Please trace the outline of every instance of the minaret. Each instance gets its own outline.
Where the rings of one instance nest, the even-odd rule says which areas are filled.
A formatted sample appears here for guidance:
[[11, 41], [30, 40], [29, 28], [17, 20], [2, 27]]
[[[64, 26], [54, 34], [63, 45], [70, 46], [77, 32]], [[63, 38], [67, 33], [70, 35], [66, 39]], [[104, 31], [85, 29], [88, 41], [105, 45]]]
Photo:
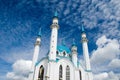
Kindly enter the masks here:
[[88, 48], [88, 44], [87, 46], [88, 42], [85, 31], [83, 25], [82, 26], [82, 33], [81, 38], [82, 36], [82, 42], [83, 52], [85, 63], [86, 70], [91, 70], [90, 63], [89, 55]]
[[87, 74], [86, 80], [93, 80], [92, 75], [90, 63], [89, 55], [88, 46], [88, 42], [85, 31], [83, 25], [82, 26], [82, 33], [81, 38], [82, 36], [82, 42], [83, 52], [85, 63], [85, 70]]
[[29, 80], [34, 80], [35, 68], [35, 66], [37, 62], [39, 53], [39, 49], [41, 44], [41, 28], [40, 28], [37, 39], [36, 40], [35, 44], [33, 57], [31, 69], [29, 76]]
[[72, 55], [72, 61], [75, 66], [76, 68], [77, 66], [77, 59], [78, 61], [77, 56], [77, 47], [73, 39], [72, 49], [71, 47]]
[[58, 17], [57, 10], [54, 15], [54, 16], [51, 27], [52, 31], [51, 34], [50, 47], [49, 60], [51, 60], [55, 61], [56, 59], [56, 55], [57, 41], [58, 31], [59, 27], [58, 22]]

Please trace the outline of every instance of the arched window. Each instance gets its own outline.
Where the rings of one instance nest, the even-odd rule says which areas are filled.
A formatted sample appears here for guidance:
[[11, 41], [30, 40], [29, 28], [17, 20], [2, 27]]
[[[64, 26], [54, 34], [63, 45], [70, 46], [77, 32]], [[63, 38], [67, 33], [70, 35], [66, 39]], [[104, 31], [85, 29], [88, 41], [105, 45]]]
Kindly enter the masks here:
[[65, 57], [66, 54], [64, 50], [63, 54]]
[[72, 58], [71, 54], [69, 54], [69, 57]]
[[62, 80], [62, 65], [60, 65], [59, 70], [59, 80]]
[[44, 69], [43, 65], [41, 65], [39, 71], [38, 80], [43, 80], [44, 76]]
[[79, 72], [80, 80], [82, 80], [81, 71], [79, 69]]
[[67, 64], [66, 71], [66, 80], [70, 80], [70, 68]]
[[57, 56], [59, 53], [57, 50], [56, 52]]

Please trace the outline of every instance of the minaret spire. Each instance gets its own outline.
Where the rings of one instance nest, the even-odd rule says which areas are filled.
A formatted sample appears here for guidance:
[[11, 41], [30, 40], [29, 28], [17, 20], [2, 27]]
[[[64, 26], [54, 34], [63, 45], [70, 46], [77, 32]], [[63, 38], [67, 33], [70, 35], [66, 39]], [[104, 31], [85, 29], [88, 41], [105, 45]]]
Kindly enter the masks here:
[[42, 33], [41, 32], [41, 27], [40, 27], [38, 35], [38, 37], [41, 37]]
[[54, 17], [58, 17], [58, 12], [56, 11], [55, 10]]
[[82, 23], [82, 32], [85, 32], [84, 25]]
[[73, 38], [72, 46], [76, 46], [75, 39]]
[[31, 69], [29, 76], [29, 80], [34, 80], [35, 70], [36, 64], [38, 59], [39, 51], [41, 43], [41, 28], [40, 28], [37, 38], [35, 44], [33, 57]]

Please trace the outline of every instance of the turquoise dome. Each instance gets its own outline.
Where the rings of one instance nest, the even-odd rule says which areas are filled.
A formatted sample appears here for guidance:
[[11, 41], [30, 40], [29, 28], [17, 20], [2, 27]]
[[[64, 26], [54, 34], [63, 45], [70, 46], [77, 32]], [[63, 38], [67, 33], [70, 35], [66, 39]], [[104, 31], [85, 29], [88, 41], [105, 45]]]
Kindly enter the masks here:
[[63, 45], [59, 45], [58, 47], [57, 45], [57, 50], [60, 52], [66, 51], [69, 55], [70, 54], [70, 50], [67, 46]]

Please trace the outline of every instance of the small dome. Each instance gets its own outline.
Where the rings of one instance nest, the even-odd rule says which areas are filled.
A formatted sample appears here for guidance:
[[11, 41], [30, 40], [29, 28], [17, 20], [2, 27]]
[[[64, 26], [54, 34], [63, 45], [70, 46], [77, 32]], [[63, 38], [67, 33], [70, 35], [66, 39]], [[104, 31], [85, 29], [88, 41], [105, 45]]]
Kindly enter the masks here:
[[59, 45], [58, 47], [57, 45], [57, 49], [59, 52], [63, 52], [66, 51], [66, 53], [70, 54], [70, 50], [67, 46], [63, 45]]

